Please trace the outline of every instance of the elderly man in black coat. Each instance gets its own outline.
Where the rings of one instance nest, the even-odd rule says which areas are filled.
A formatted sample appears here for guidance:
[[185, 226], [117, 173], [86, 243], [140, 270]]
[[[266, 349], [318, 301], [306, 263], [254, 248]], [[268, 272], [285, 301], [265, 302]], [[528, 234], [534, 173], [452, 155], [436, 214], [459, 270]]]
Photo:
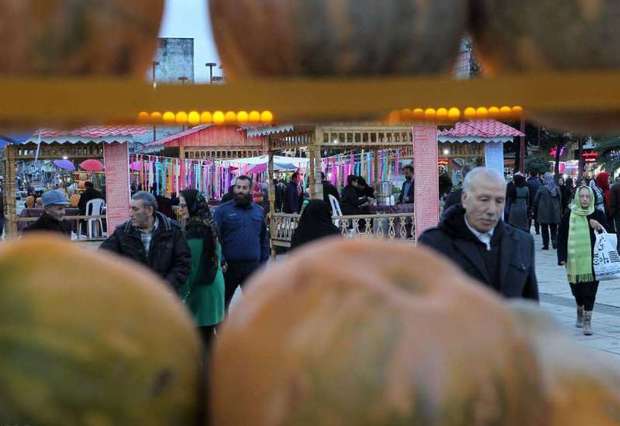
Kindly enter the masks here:
[[165, 280], [175, 290], [185, 283], [191, 269], [191, 253], [180, 226], [174, 221], [157, 211], [157, 202], [155, 196], [146, 192], [139, 192], [133, 195], [131, 202], [131, 220], [117, 227], [114, 233], [101, 245], [101, 249], [110, 251], [139, 263], [148, 268]]
[[464, 272], [490, 289], [508, 298], [523, 298], [535, 300], [539, 299], [535, 265], [534, 241], [532, 236], [501, 221], [504, 209], [506, 194], [506, 184], [502, 175], [493, 170], [480, 167], [469, 172], [464, 181], [461, 205], [455, 205], [446, 212], [439, 226], [428, 230], [421, 235], [419, 242], [435, 250], [455, 262]]

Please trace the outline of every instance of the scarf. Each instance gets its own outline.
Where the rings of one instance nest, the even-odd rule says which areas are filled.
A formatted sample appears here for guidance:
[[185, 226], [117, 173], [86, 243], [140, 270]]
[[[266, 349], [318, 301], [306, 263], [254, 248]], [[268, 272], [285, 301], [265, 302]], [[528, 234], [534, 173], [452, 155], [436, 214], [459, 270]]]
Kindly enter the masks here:
[[212, 217], [208, 204], [204, 196], [198, 191], [194, 189], [181, 191], [181, 194], [186, 201], [189, 215], [190, 216], [185, 225], [185, 235], [187, 239], [201, 239], [203, 242], [203, 251], [199, 269], [196, 275], [196, 282], [203, 285], [207, 285], [212, 284], [216, 277], [219, 266], [219, 259], [217, 253], [218, 237], [217, 228]]
[[[594, 281], [592, 265], [592, 252], [588, 216], [594, 212], [594, 194], [591, 188], [584, 186], [577, 189], [571, 208], [568, 239], [567, 274], [569, 283], [589, 282]], [[579, 192], [583, 189], [587, 189], [590, 195], [590, 202], [587, 208], [583, 208], [579, 200]]]
[[546, 187], [553, 197], [556, 197], [558, 193], [558, 189], [553, 176], [551, 173], [545, 173], [543, 179], [544, 186]]
[[295, 230], [292, 238], [291, 245], [292, 249], [321, 238], [333, 235], [339, 235], [341, 230], [333, 224], [329, 204], [322, 200], [311, 200], [303, 210], [300, 218], [298, 226]]

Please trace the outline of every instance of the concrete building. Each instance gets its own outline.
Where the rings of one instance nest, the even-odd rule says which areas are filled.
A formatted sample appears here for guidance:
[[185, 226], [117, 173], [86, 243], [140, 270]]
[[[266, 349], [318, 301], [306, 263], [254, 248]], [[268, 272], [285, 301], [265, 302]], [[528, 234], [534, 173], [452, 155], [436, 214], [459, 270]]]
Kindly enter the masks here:
[[156, 82], [177, 83], [182, 83], [182, 79], [186, 79], [189, 84], [194, 82], [194, 38], [159, 38], [159, 44], [154, 61], [153, 67], [151, 71], [150, 79]]

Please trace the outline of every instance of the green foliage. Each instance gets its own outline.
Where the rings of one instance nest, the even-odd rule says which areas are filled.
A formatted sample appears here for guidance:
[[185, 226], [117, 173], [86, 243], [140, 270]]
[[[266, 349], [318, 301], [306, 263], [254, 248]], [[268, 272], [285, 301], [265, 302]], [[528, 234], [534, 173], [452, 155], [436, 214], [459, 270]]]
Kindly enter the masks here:
[[541, 156], [531, 156], [526, 159], [525, 165], [525, 169], [528, 174], [534, 171], [538, 172], [539, 174], [543, 174], [546, 172], [550, 171], [550, 165], [549, 160]]
[[594, 139], [595, 150], [599, 153], [598, 163], [601, 164], [604, 170], [612, 174], [618, 169], [620, 168], [620, 136], [615, 136], [611, 137], [603, 137]]

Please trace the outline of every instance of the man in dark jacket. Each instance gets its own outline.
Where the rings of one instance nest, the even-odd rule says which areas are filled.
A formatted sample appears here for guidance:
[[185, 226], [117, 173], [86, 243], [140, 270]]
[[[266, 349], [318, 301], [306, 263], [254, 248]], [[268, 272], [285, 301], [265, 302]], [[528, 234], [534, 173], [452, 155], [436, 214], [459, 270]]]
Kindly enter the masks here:
[[52, 232], [64, 235], [70, 238], [71, 234], [71, 227], [64, 219], [66, 212], [66, 207], [69, 204], [63, 192], [58, 190], [54, 190], [44, 193], [41, 197], [44, 209], [43, 215], [35, 222], [23, 231], [26, 233], [33, 232]]
[[463, 187], [462, 206], [456, 205], [448, 210], [438, 227], [427, 230], [421, 235], [419, 242], [435, 250], [455, 262], [463, 271], [487, 287], [508, 298], [523, 298], [535, 300], [539, 299], [535, 265], [534, 242], [532, 236], [501, 221], [504, 209], [506, 184], [504, 178], [496, 171], [480, 167], [472, 170], [465, 179]]
[[300, 213], [303, 202], [303, 192], [299, 182], [299, 174], [296, 172], [292, 174], [292, 175], [289, 183], [286, 188], [284, 202], [284, 212], [290, 214]]
[[219, 230], [222, 246], [223, 257], [227, 265], [225, 276], [225, 303], [228, 308], [237, 288], [243, 285], [249, 276], [268, 260], [270, 255], [269, 240], [269, 235], [267, 231], [263, 208], [252, 202], [251, 191], [251, 179], [246, 176], [239, 176], [236, 180], [234, 188], [235, 200], [222, 204], [215, 210], [214, 218]]
[[86, 207], [88, 202], [94, 199], [104, 199], [102, 193], [94, 188], [93, 182], [85, 182], [85, 190], [80, 196], [78, 207], [80, 211], [80, 215], [86, 215]]
[[[534, 200], [539, 190], [542, 185], [542, 182], [537, 171], [531, 171], [530, 176], [527, 181], [527, 185], [529, 189], [529, 194], [530, 198], [528, 206], [534, 206]], [[540, 225], [536, 219], [536, 214], [533, 210], [530, 214], [534, 221], [536, 235], [540, 235]]]
[[365, 213], [369, 204], [368, 198], [362, 194], [362, 189], [357, 176], [351, 175], [347, 177], [347, 184], [343, 190], [341, 200], [341, 208], [343, 215], [361, 215]]
[[414, 170], [412, 166], [408, 165], [403, 168], [403, 173], [405, 177], [405, 180], [402, 185], [401, 191], [398, 202], [399, 204], [408, 203], [414, 203], [414, 179], [413, 181]]
[[191, 265], [191, 253], [185, 238], [179, 225], [169, 218], [157, 211], [157, 202], [154, 195], [146, 192], [137, 192], [131, 199], [131, 219], [118, 227], [113, 234], [101, 245], [102, 249], [111, 251], [122, 256], [133, 260], [149, 268], [175, 289], [184, 284], [189, 274]]

